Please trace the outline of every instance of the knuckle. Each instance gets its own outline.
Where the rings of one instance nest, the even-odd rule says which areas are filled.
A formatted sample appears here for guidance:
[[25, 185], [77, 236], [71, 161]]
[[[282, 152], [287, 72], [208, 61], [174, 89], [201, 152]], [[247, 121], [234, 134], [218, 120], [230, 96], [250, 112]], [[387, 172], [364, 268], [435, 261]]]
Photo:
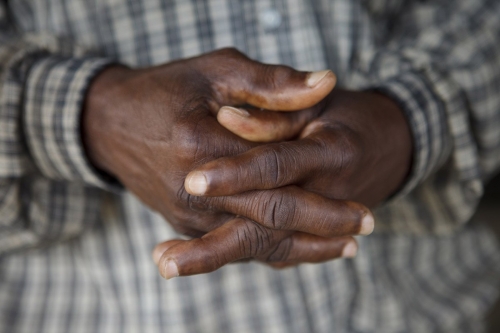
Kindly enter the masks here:
[[[209, 126], [204, 122], [205, 116], [203, 113], [180, 121], [173, 128], [171, 134], [170, 145], [176, 160], [180, 164], [181, 170], [185, 170], [189, 168], [195, 163], [202, 161], [207, 158], [207, 153], [214, 150], [215, 146], [214, 138], [211, 138]], [[203, 109], [208, 108], [204, 106]]]
[[189, 237], [194, 238], [202, 237], [205, 233], [201, 231], [193, 229], [186, 227], [183, 225], [175, 223], [171, 223], [172, 228], [179, 234], [181, 234]]
[[344, 128], [338, 142], [339, 146], [339, 152], [341, 156], [341, 166], [344, 166], [344, 169], [348, 170], [355, 162], [357, 162], [362, 153], [361, 148], [361, 138], [357, 133], [350, 129]]
[[265, 226], [267, 226], [273, 229], [287, 229], [293, 226], [296, 215], [296, 203], [294, 197], [278, 191], [271, 191], [271, 192], [264, 202], [262, 212], [263, 215], [262, 220]]
[[190, 196], [189, 194], [184, 198], [178, 200], [169, 210], [168, 214], [163, 214], [164, 218], [178, 232], [193, 237], [199, 237], [208, 232], [213, 230], [221, 225], [221, 214], [214, 209], [211, 202], [206, 199]]
[[244, 54], [234, 47], [226, 47], [215, 51], [212, 53], [214, 56], [226, 58], [229, 57], [240, 57], [244, 56]]
[[[248, 57], [237, 49], [233, 47], [227, 47], [215, 51], [209, 54], [208, 62], [217, 66], [211, 66], [214, 68], [209, 68], [208, 70], [218, 74], [216, 76], [222, 75], [226, 75], [234, 71], [235, 68], [240, 68], [242, 63], [249, 61]], [[205, 62], [205, 66], [207, 65]]]
[[294, 172], [287, 172], [289, 168], [293, 168], [294, 165], [291, 152], [286, 149], [284, 145], [277, 144], [263, 148], [261, 152], [257, 155], [255, 164], [257, 169], [257, 174], [260, 178], [260, 182], [263, 188], [273, 187], [279, 187], [288, 184], [290, 175]]
[[275, 150], [270, 149], [267, 154], [261, 156], [264, 156], [259, 163], [260, 169], [261, 170], [264, 170], [263, 178], [261, 175], [261, 179], [266, 179], [268, 183], [274, 184], [278, 186], [281, 185], [283, 174], [283, 170], [281, 170], [281, 164], [279, 159], [278, 154]]
[[[324, 125], [325, 133], [321, 138], [322, 144], [335, 149], [335, 154], [332, 154], [332, 157], [339, 166], [351, 164], [356, 161], [363, 152], [362, 150], [361, 137], [356, 131], [344, 125], [336, 124], [335, 126], [329, 125]], [[340, 158], [336, 157], [340, 156]]]
[[265, 66], [263, 70], [265, 82], [269, 87], [274, 88], [278, 88], [283, 87], [283, 85], [288, 83], [294, 72], [292, 68], [286, 66], [278, 65], [263, 65]]
[[339, 140], [339, 149], [337, 155], [338, 157], [336, 167], [340, 176], [336, 191], [338, 194], [337, 198], [342, 199], [350, 198], [353, 187], [348, 185], [352, 184], [352, 180], [358, 173], [358, 169], [360, 165], [360, 160], [362, 153], [359, 142], [359, 137], [351, 131], [347, 131], [342, 140]]
[[187, 208], [194, 211], [195, 211], [199, 210], [197, 208], [202, 208], [204, 207], [199, 207], [200, 205], [199, 203], [198, 205], [199, 199], [197, 198], [204, 198], [202, 197], [197, 197], [192, 195], [187, 192], [184, 186], [185, 185], [181, 185], [178, 190], [176, 194], [176, 203], [179, 209], [176, 209], [184, 214], [181, 215], [185, 215], [185, 213], [189, 211], [185, 209]]
[[267, 256], [265, 260], [265, 261], [270, 262], [284, 262], [288, 260], [290, 256], [291, 251], [293, 247], [293, 242], [292, 238], [289, 237], [280, 242]]
[[252, 222], [241, 222], [237, 230], [236, 236], [239, 247], [240, 252], [245, 258], [255, 257], [263, 253], [272, 245], [271, 236], [271, 231], [268, 229], [262, 226]]
[[[328, 133], [320, 139], [322, 145], [324, 145], [329, 153], [325, 157], [328, 162], [323, 165], [328, 167], [329, 171], [334, 170], [338, 180], [336, 184], [336, 190], [341, 192], [348, 191], [348, 186], [343, 186], [350, 182], [349, 180], [357, 174], [358, 170], [361, 166], [361, 159], [364, 154], [363, 147], [361, 141], [360, 135], [353, 130], [343, 126], [338, 126], [334, 128], [329, 128], [330, 133]], [[341, 190], [342, 186], [345, 188]]]
[[195, 162], [196, 156], [199, 152], [201, 148], [203, 140], [202, 135], [200, 132], [196, 123], [191, 123], [187, 124], [181, 124], [178, 126], [174, 126], [172, 133], [172, 141], [173, 145], [172, 148], [176, 157], [177, 161], [183, 166], [191, 165]]
[[231, 261], [224, 252], [216, 250], [211, 243], [203, 238], [200, 238], [195, 240], [198, 243], [197, 246], [198, 249], [202, 249], [203, 257], [203, 264], [206, 272], [211, 272], [223, 266]]

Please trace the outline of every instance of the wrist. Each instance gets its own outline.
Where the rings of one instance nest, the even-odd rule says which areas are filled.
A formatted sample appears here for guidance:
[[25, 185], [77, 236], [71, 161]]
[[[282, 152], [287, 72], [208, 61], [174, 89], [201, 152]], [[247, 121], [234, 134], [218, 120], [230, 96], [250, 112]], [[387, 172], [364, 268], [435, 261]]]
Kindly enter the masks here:
[[397, 193], [397, 197], [404, 196], [413, 190], [446, 161], [449, 156], [450, 137], [446, 119], [446, 112], [442, 101], [433, 89], [433, 85], [422, 73], [408, 72], [400, 75], [378, 85], [374, 89], [391, 98], [400, 108], [409, 126], [413, 144], [411, 170], [402, 188]]
[[356, 133], [351, 140], [356, 143], [352, 144], [358, 148], [357, 172], [363, 175], [365, 190], [354, 198], [358, 201], [373, 206], [388, 199], [403, 187], [408, 178], [411, 168], [413, 145], [410, 127], [402, 110], [397, 102], [388, 95], [373, 90], [365, 91], [352, 91], [336, 89], [335, 93], [331, 95], [330, 107], [336, 111], [330, 114], [330, 123], [339, 124], [348, 129], [347, 133]]
[[95, 76], [91, 82], [86, 94], [84, 106], [82, 111], [81, 126], [81, 133], [83, 145], [89, 162], [97, 169], [110, 175], [115, 176], [113, 169], [112, 158], [113, 144], [110, 136], [112, 136], [110, 129], [112, 126], [114, 117], [112, 113], [117, 102], [116, 98], [121, 95], [117, 91], [120, 85], [128, 76], [132, 70], [123, 66], [116, 65], [108, 67]]
[[393, 175], [395, 180], [394, 185], [390, 192], [388, 197], [391, 197], [402, 189], [408, 180], [411, 173], [413, 157], [414, 145], [410, 125], [405, 115], [403, 110], [400, 106], [397, 101], [380, 91], [374, 91], [373, 93], [380, 102], [380, 109], [384, 111], [383, 118], [385, 121], [384, 140], [382, 145], [390, 147], [388, 153], [391, 153], [395, 161], [394, 166], [394, 171]]

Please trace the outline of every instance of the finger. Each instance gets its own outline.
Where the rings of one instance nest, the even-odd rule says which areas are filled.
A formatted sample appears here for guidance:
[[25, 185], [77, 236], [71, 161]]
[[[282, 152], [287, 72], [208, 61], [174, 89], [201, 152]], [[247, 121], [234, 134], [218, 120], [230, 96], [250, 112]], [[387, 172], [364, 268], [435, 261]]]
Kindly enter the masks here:
[[300, 72], [285, 66], [281, 66], [265, 65], [255, 62], [254, 66], [246, 67], [248, 75], [248, 79], [244, 81], [239, 85], [234, 85], [234, 81], [230, 80], [231, 88], [230, 92], [232, 99], [265, 109], [280, 111], [296, 111], [314, 106], [326, 97], [334, 87], [336, 82], [336, 77], [330, 70], [326, 70], [317, 72]]
[[287, 186], [278, 189], [259, 191], [251, 191], [236, 195], [221, 197], [191, 197], [195, 201], [202, 202], [211, 209], [246, 217], [270, 229], [298, 231], [325, 237], [335, 237], [357, 235], [368, 235], [374, 230], [374, 219], [372, 214], [366, 206], [355, 202], [329, 199], [320, 195], [306, 191], [296, 186]]
[[163, 253], [173, 246], [181, 243], [186, 240], [174, 239], [156, 245], [152, 252], [152, 257], [155, 264], [158, 265], [158, 264]]
[[[179, 137], [171, 141], [177, 143], [178, 154], [181, 159], [184, 159], [191, 164], [193, 159], [197, 163], [201, 161], [205, 161], [214, 159], [225, 156], [233, 156], [247, 151], [259, 145], [253, 142], [248, 141], [232, 133], [219, 124], [215, 118], [211, 116], [204, 116], [203, 121], [193, 122], [187, 130], [194, 133], [182, 131], [178, 132]], [[200, 135], [200, 133], [209, 133], [209, 135]]]
[[[206, 273], [213, 271], [229, 263], [248, 258], [258, 257], [262, 260], [291, 263], [306, 262], [320, 262], [341, 257], [353, 257], [358, 246], [352, 238], [330, 239], [310, 235], [294, 234], [287, 232], [267, 229], [247, 219], [237, 218], [209, 233], [200, 239], [179, 242], [165, 250], [158, 262], [160, 273], [165, 278]], [[354, 245], [354, 253], [352, 249]]]
[[[340, 152], [342, 145], [337, 143], [331, 138], [324, 139], [320, 137], [302, 139], [259, 146], [239, 155], [224, 157], [209, 162], [190, 172], [185, 179], [185, 190], [192, 195], [216, 196], [231, 195], [257, 189], [272, 189], [291, 184], [299, 184], [304, 180], [321, 171], [327, 166], [331, 170], [342, 167], [348, 161], [349, 155]], [[332, 141], [327, 145], [327, 140]], [[339, 149], [338, 153], [333, 149]]]
[[219, 102], [223, 105], [233, 105], [250, 104], [256, 107], [270, 110], [293, 111], [308, 108], [318, 103], [328, 95], [335, 85], [336, 77], [329, 69], [317, 72], [308, 72], [298, 71], [290, 67], [278, 65], [267, 65], [250, 59], [235, 49], [224, 49], [212, 53], [210, 57], [202, 57], [200, 64], [204, 69], [210, 68], [211, 80], [215, 86], [216, 90], [223, 99]]
[[290, 236], [281, 241], [273, 248], [265, 254], [256, 258], [262, 261], [269, 263], [275, 263], [274, 267], [281, 268], [302, 263], [319, 263], [342, 257], [345, 258], [352, 258], [356, 256], [358, 247], [357, 243], [353, 237], [345, 237], [327, 238], [299, 232], [295, 232]]
[[255, 142], [274, 142], [288, 140], [299, 135], [304, 127], [313, 119], [318, 115], [319, 108], [315, 107], [300, 111], [294, 112], [281, 112], [253, 109], [224, 106], [219, 111], [217, 115], [217, 119], [220, 124], [233, 133], [247, 140]]
[[[312, 235], [300, 232], [295, 232], [289, 237], [281, 241], [270, 256], [264, 256], [256, 259], [263, 261], [274, 268], [281, 269], [296, 266], [301, 263], [319, 263], [341, 257], [344, 258], [354, 258], [358, 251], [358, 244], [353, 237], [344, 237], [326, 238]], [[287, 254], [287, 248], [291, 249]], [[291, 242], [293, 245], [286, 244]]]
[[241, 218], [236, 218], [230, 221], [200, 238], [184, 241], [180, 241], [173, 246], [170, 246], [161, 244], [157, 246], [156, 254], [166, 248], [168, 248], [162, 254], [158, 262], [160, 274], [167, 279], [172, 277], [207, 273], [215, 270], [229, 263], [246, 258], [251, 258], [263, 254], [267, 250], [275, 245], [280, 241], [288, 236], [290, 232], [284, 231], [271, 230], [249, 220]]

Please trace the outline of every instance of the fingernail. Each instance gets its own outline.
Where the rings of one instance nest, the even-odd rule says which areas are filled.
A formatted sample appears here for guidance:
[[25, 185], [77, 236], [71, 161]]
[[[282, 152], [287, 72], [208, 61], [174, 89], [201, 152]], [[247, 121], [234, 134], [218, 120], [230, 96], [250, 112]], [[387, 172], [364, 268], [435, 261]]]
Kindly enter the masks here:
[[158, 247], [154, 249], [152, 253], [153, 260], [156, 265], [158, 265], [160, 259], [164, 252], [162, 252]]
[[186, 189], [190, 194], [195, 195], [204, 195], [207, 189], [208, 185], [207, 180], [204, 174], [205, 173], [199, 172], [201, 171], [196, 171], [189, 174], [185, 182], [185, 185]]
[[167, 279], [169, 279], [180, 276], [179, 275], [178, 267], [177, 265], [172, 259], [168, 259], [165, 265], [165, 269], [164, 273], [165, 273], [164, 277]]
[[309, 74], [306, 81], [307, 86], [311, 88], [315, 87], [321, 81], [332, 71], [328, 70], [324, 70], [322, 71], [313, 72], [309, 73]]
[[359, 234], [362, 235], [368, 235], [372, 233], [374, 229], [374, 218], [371, 212], [368, 212], [363, 218], [361, 224], [361, 226]]
[[345, 258], [353, 258], [356, 256], [358, 248], [357, 244], [353, 241], [350, 241], [344, 248], [342, 251], [342, 255], [341, 256]]
[[228, 106], [225, 106], [221, 108], [219, 112], [228, 112], [234, 115], [241, 117], [247, 118], [250, 116], [249, 112], [243, 109], [239, 108], [232, 107]]

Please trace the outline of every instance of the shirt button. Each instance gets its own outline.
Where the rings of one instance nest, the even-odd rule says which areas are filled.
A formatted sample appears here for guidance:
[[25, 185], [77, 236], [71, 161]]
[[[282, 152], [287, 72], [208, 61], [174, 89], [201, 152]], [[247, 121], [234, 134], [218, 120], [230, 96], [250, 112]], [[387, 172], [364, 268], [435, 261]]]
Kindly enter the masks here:
[[269, 31], [276, 30], [281, 25], [282, 21], [282, 16], [278, 10], [270, 8], [261, 12], [259, 16], [259, 21], [262, 26], [264, 30]]

